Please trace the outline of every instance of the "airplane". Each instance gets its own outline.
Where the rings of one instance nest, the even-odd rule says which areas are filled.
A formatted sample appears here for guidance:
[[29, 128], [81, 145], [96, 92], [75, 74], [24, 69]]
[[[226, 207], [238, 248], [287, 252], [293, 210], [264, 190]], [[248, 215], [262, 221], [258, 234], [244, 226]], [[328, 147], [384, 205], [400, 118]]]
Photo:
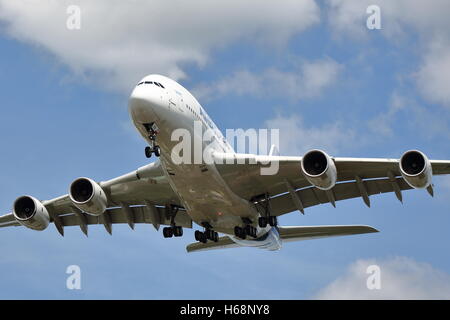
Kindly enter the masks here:
[[[301, 157], [277, 155], [273, 150], [267, 155], [236, 153], [232, 147], [193, 95], [179, 83], [162, 75], [153, 74], [145, 77], [135, 86], [129, 99], [128, 109], [134, 126], [148, 144], [145, 150], [146, 158], [155, 156], [157, 160], [126, 174], [107, 181], [98, 182], [86, 177], [75, 179], [69, 187], [68, 194], [49, 200], [42, 201], [30, 196], [22, 196], [15, 200], [11, 213], [0, 216], [0, 227], [20, 226], [39, 231], [45, 230], [52, 222], [60, 234], [64, 237], [64, 227], [78, 226], [87, 237], [89, 225], [103, 225], [107, 232], [112, 235], [112, 224], [128, 224], [133, 230], [136, 224], [152, 224], [157, 231], [164, 224], [163, 234], [165, 238], [182, 237], [184, 228], [194, 228], [194, 223], [201, 229], [194, 232], [196, 242], [187, 245], [187, 252], [240, 247], [253, 247], [272, 251], [281, 249], [283, 242], [379, 232], [374, 227], [363, 225], [311, 226], [279, 226], [277, 217], [297, 211], [303, 214], [307, 208], [326, 203], [336, 206], [336, 202], [359, 197], [370, 208], [370, 196], [393, 192], [401, 203], [403, 190], [425, 189], [433, 196], [432, 175], [450, 174], [450, 160], [429, 160], [425, 154], [417, 150], [406, 151], [399, 159], [367, 158], [347, 158], [333, 157], [321, 150], [311, 150]], [[185, 155], [194, 155], [199, 145], [213, 161], [177, 161], [174, 156], [174, 149], [178, 148], [180, 141], [173, 138], [173, 133], [179, 129], [191, 136], [191, 141]], [[196, 130], [196, 126], [210, 133], [209, 145]], [[273, 174], [262, 174], [262, 170], [274, 163], [278, 166]]]

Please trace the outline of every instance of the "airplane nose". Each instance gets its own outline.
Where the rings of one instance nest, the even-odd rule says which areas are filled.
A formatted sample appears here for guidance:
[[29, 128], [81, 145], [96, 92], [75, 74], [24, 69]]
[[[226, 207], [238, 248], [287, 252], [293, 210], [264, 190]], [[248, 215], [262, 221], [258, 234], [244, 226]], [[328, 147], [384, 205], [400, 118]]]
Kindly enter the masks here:
[[136, 87], [133, 91], [130, 97], [129, 102], [129, 111], [133, 118], [137, 119], [138, 118], [140, 119], [150, 117], [148, 116], [154, 117], [154, 115], [165, 111], [165, 105], [163, 97], [160, 92], [151, 88], [147, 86], [142, 85]]

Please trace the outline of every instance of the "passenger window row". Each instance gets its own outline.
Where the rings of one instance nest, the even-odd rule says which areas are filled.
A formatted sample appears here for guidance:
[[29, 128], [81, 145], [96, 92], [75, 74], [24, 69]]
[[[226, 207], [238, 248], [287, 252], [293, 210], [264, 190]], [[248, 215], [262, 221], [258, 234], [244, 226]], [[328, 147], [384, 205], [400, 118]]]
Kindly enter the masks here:
[[165, 87], [161, 84], [159, 82], [149, 81], [145, 81], [138, 83], [137, 87], [138, 86], [144, 84], [153, 84], [162, 88], [165, 89]]
[[199, 120], [199, 118], [197, 114], [190, 106], [186, 104], [187, 109], [190, 110]]

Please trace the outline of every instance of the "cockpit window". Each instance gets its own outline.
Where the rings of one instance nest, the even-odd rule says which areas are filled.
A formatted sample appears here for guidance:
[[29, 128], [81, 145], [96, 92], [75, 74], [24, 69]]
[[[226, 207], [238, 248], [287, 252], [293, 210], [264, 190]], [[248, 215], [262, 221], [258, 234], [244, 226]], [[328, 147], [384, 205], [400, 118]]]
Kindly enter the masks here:
[[144, 84], [153, 84], [162, 88], [165, 89], [165, 87], [161, 84], [157, 82], [149, 81], [143, 81], [139, 83], [138, 82], [137, 86]]

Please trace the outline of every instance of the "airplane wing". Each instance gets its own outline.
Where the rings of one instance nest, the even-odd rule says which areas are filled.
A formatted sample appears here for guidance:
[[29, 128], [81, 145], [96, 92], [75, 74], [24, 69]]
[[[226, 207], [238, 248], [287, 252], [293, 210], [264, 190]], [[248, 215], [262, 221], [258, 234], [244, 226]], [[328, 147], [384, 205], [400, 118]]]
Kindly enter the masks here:
[[[250, 201], [257, 196], [268, 194], [270, 199], [270, 205], [274, 215], [280, 215], [291, 212], [297, 209], [303, 212], [305, 208], [325, 203], [331, 203], [334, 207], [337, 201], [361, 197], [366, 205], [370, 207], [370, 196], [383, 193], [394, 192], [398, 200], [402, 201], [402, 190], [414, 189], [402, 178], [398, 159], [356, 158], [332, 158], [337, 170], [337, 183], [331, 190], [323, 191], [313, 186], [302, 173], [301, 168], [302, 157], [263, 156], [248, 154], [216, 154], [217, 168], [226, 182], [236, 194]], [[450, 161], [436, 160], [430, 160], [433, 175], [450, 174]], [[270, 163], [277, 163], [278, 167], [276, 174], [263, 175], [261, 169], [270, 167]], [[431, 185], [427, 190], [432, 194], [433, 190]]]
[[14, 214], [6, 214], [8, 215], [1, 216], [0, 219], [0, 228], [14, 226], [20, 226], [20, 225], [16, 220], [13, 215]]
[[[216, 164], [217, 170], [233, 192], [245, 199], [255, 202], [254, 198], [266, 194], [269, 200], [272, 215], [278, 216], [297, 210], [303, 213], [306, 208], [330, 202], [334, 207], [338, 201], [360, 197], [368, 207], [371, 203], [370, 196], [378, 194], [392, 192], [402, 202], [402, 191], [412, 189], [411, 184], [404, 179], [399, 168], [399, 159], [332, 158], [337, 174], [337, 182], [332, 189], [325, 191], [313, 186], [302, 173], [301, 168], [302, 157], [258, 156], [247, 154], [221, 154], [223, 164]], [[84, 233], [88, 235], [88, 226], [92, 224], [103, 224], [108, 232], [112, 233], [112, 225], [118, 223], [127, 223], [133, 228], [135, 223], [151, 223], [157, 230], [160, 225], [170, 224], [168, 210], [173, 206], [180, 207], [176, 220], [177, 226], [192, 227], [192, 222], [166, 179], [161, 164], [157, 161], [120, 177], [98, 183], [108, 198], [106, 213], [97, 217], [86, 214], [74, 207], [68, 195], [42, 202], [60, 234], [64, 235], [64, 227], [78, 225]], [[429, 161], [433, 174], [450, 174], [450, 161]], [[0, 228], [20, 225], [10, 213], [0, 217]], [[269, 162], [276, 162], [278, 166], [276, 174], [262, 175], [260, 170], [267, 167]], [[236, 159], [244, 160], [242, 164], [236, 163]], [[432, 184], [427, 190], [432, 194]]]
[[[151, 224], [157, 229], [162, 225], [170, 225], [170, 219], [167, 211], [170, 205], [181, 206], [180, 201], [173, 191], [164, 175], [160, 162], [156, 161], [127, 174], [111, 180], [98, 183], [107, 195], [108, 203], [106, 212], [100, 216], [87, 215], [74, 207], [68, 195], [63, 196], [50, 200], [42, 201], [59, 233], [64, 236], [64, 226], [79, 226], [87, 236], [89, 225], [98, 224], [103, 224], [108, 232], [112, 233], [112, 224], [128, 224], [132, 229], [136, 223], [146, 223]], [[192, 221], [184, 209], [180, 207], [175, 219], [176, 225], [192, 229]], [[0, 227], [21, 226], [11, 213], [0, 217]]]
[[[379, 232], [378, 230], [370, 226], [358, 225], [344, 225], [342, 226], [302, 226], [298, 227], [294, 226], [284, 227], [278, 227], [280, 238], [285, 242], [309, 240], [339, 236], [362, 234]], [[193, 243], [187, 246], [187, 252], [192, 252], [231, 248], [241, 247], [228, 237], [221, 237], [218, 242], [199, 243]]]

